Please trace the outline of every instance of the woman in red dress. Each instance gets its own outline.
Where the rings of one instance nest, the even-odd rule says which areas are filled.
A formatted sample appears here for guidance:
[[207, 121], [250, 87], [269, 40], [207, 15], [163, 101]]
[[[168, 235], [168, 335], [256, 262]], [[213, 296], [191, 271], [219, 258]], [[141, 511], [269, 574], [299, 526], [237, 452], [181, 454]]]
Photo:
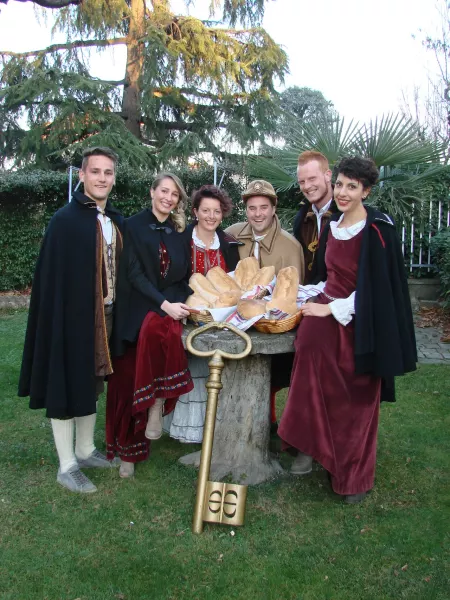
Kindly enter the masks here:
[[327, 226], [321, 237], [318, 268], [323, 292], [302, 308], [304, 318], [299, 327], [295, 344], [295, 357], [287, 403], [278, 430], [286, 448], [290, 447], [299, 450], [290, 472], [303, 476], [311, 471], [314, 458], [330, 473], [333, 490], [351, 503], [361, 502], [374, 484], [378, 420], [380, 399], [393, 400], [393, 377], [415, 369], [416, 351], [413, 322], [404, 266], [398, 237], [391, 217], [362, 204], [379, 176], [373, 161], [354, 157], [341, 160], [333, 195], [342, 215]]
[[[228, 234], [220, 227], [222, 220], [231, 214], [233, 207], [231, 199], [224, 191], [213, 185], [205, 185], [192, 194], [192, 211], [195, 218], [194, 222], [186, 228], [186, 234], [189, 238], [191, 249], [191, 272], [206, 275], [211, 268], [219, 266], [227, 272], [234, 271], [239, 260], [238, 246], [242, 244]], [[189, 356], [189, 368], [195, 384], [194, 390], [180, 398], [173, 413], [168, 416], [164, 423], [165, 430], [169, 431], [171, 437], [185, 443], [201, 443], [203, 438], [203, 428], [206, 409], [206, 393], [205, 382], [209, 372], [206, 360]]]
[[106, 428], [108, 457], [117, 454], [121, 457], [120, 477], [131, 477], [134, 473], [134, 463], [147, 459], [149, 451], [149, 441], [162, 436], [162, 414], [172, 411], [179, 396], [190, 391], [193, 385], [181, 339], [182, 329], [181, 320], [189, 314], [185, 301], [192, 291], [188, 285], [190, 270], [190, 247], [184, 231], [186, 194], [180, 180], [170, 173], [162, 173], [154, 181], [151, 188], [152, 206], [129, 218], [126, 223], [124, 246], [119, 269], [115, 322], [113, 335], [114, 373], [109, 379], [107, 399], [107, 419]]

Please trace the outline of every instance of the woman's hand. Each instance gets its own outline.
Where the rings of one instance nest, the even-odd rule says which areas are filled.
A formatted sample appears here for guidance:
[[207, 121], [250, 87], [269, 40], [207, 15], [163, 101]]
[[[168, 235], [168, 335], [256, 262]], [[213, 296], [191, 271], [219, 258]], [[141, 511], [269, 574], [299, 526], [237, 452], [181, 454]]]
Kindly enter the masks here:
[[189, 315], [189, 307], [183, 303], [171, 303], [166, 300], [161, 304], [161, 309], [165, 312], [171, 317], [175, 320], [181, 320]]
[[303, 316], [307, 316], [324, 317], [331, 315], [331, 310], [328, 304], [320, 304], [312, 302], [306, 304], [302, 306], [301, 311]]

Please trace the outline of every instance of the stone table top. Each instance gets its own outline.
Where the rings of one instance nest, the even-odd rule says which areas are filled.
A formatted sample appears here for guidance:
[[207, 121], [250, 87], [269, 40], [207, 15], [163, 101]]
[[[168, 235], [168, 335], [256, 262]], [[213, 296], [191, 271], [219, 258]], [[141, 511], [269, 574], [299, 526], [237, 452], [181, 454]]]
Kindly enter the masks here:
[[[270, 355], [294, 352], [294, 342], [296, 335], [297, 329], [278, 334], [269, 334], [261, 333], [252, 328], [246, 332], [250, 337], [252, 341], [252, 346], [251, 355], [259, 354]], [[198, 336], [194, 341], [194, 347], [199, 350], [204, 351], [210, 351], [219, 348], [224, 351], [232, 353], [238, 353], [244, 350], [245, 345], [244, 341], [232, 332], [223, 330], [212, 330]], [[189, 334], [195, 327], [191, 325], [186, 325], [183, 332], [182, 339], [184, 347], [186, 348], [186, 339]]]

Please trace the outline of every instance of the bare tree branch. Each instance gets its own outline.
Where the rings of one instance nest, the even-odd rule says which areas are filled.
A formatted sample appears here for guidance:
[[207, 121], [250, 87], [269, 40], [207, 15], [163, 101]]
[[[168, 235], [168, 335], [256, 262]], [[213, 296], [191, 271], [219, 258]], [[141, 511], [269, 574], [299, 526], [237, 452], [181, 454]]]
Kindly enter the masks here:
[[[77, 40], [72, 42], [60, 44], [53, 44], [43, 49], [21, 53], [17, 53], [13, 52], [0, 50], [0, 55], [4, 56], [8, 56], [16, 58], [24, 58], [34, 56], [41, 56], [61, 50], [69, 50], [73, 48], [82, 47], [108, 46], [124, 44], [128, 41], [126, 37], [116, 38], [102, 40]], [[0, 0], [1, 3], [4, 0]]]
[[[71, 5], [77, 5], [81, 4], [82, 0], [15, 0], [21, 2], [25, 2], [30, 1], [36, 4], [45, 8], [55, 9], [59, 9]], [[0, 3], [7, 4], [9, 0], [0, 0]]]

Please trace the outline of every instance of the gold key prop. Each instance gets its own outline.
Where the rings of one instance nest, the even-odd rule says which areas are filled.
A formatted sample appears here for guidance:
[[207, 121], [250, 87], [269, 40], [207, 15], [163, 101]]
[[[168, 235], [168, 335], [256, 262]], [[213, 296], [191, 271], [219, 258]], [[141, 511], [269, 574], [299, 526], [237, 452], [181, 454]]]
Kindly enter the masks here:
[[[199, 472], [192, 530], [197, 534], [203, 533], [203, 522], [212, 522], [236, 526], [243, 525], [244, 521], [247, 486], [243, 485], [209, 481], [216, 416], [219, 392], [222, 388], [221, 375], [224, 365], [223, 358], [238, 360], [247, 356], [253, 347], [250, 337], [244, 332], [229, 324], [222, 322], [213, 322], [193, 330], [186, 339], [186, 346], [189, 352], [196, 356], [203, 357], [212, 357], [208, 364], [210, 372], [206, 385], [208, 394]], [[246, 347], [241, 353], [233, 354], [218, 349], [209, 351], [201, 351], [194, 348], [192, 343], [195, 337], [212, 329], [227, 329], [242, 338], [246, 343]]]

